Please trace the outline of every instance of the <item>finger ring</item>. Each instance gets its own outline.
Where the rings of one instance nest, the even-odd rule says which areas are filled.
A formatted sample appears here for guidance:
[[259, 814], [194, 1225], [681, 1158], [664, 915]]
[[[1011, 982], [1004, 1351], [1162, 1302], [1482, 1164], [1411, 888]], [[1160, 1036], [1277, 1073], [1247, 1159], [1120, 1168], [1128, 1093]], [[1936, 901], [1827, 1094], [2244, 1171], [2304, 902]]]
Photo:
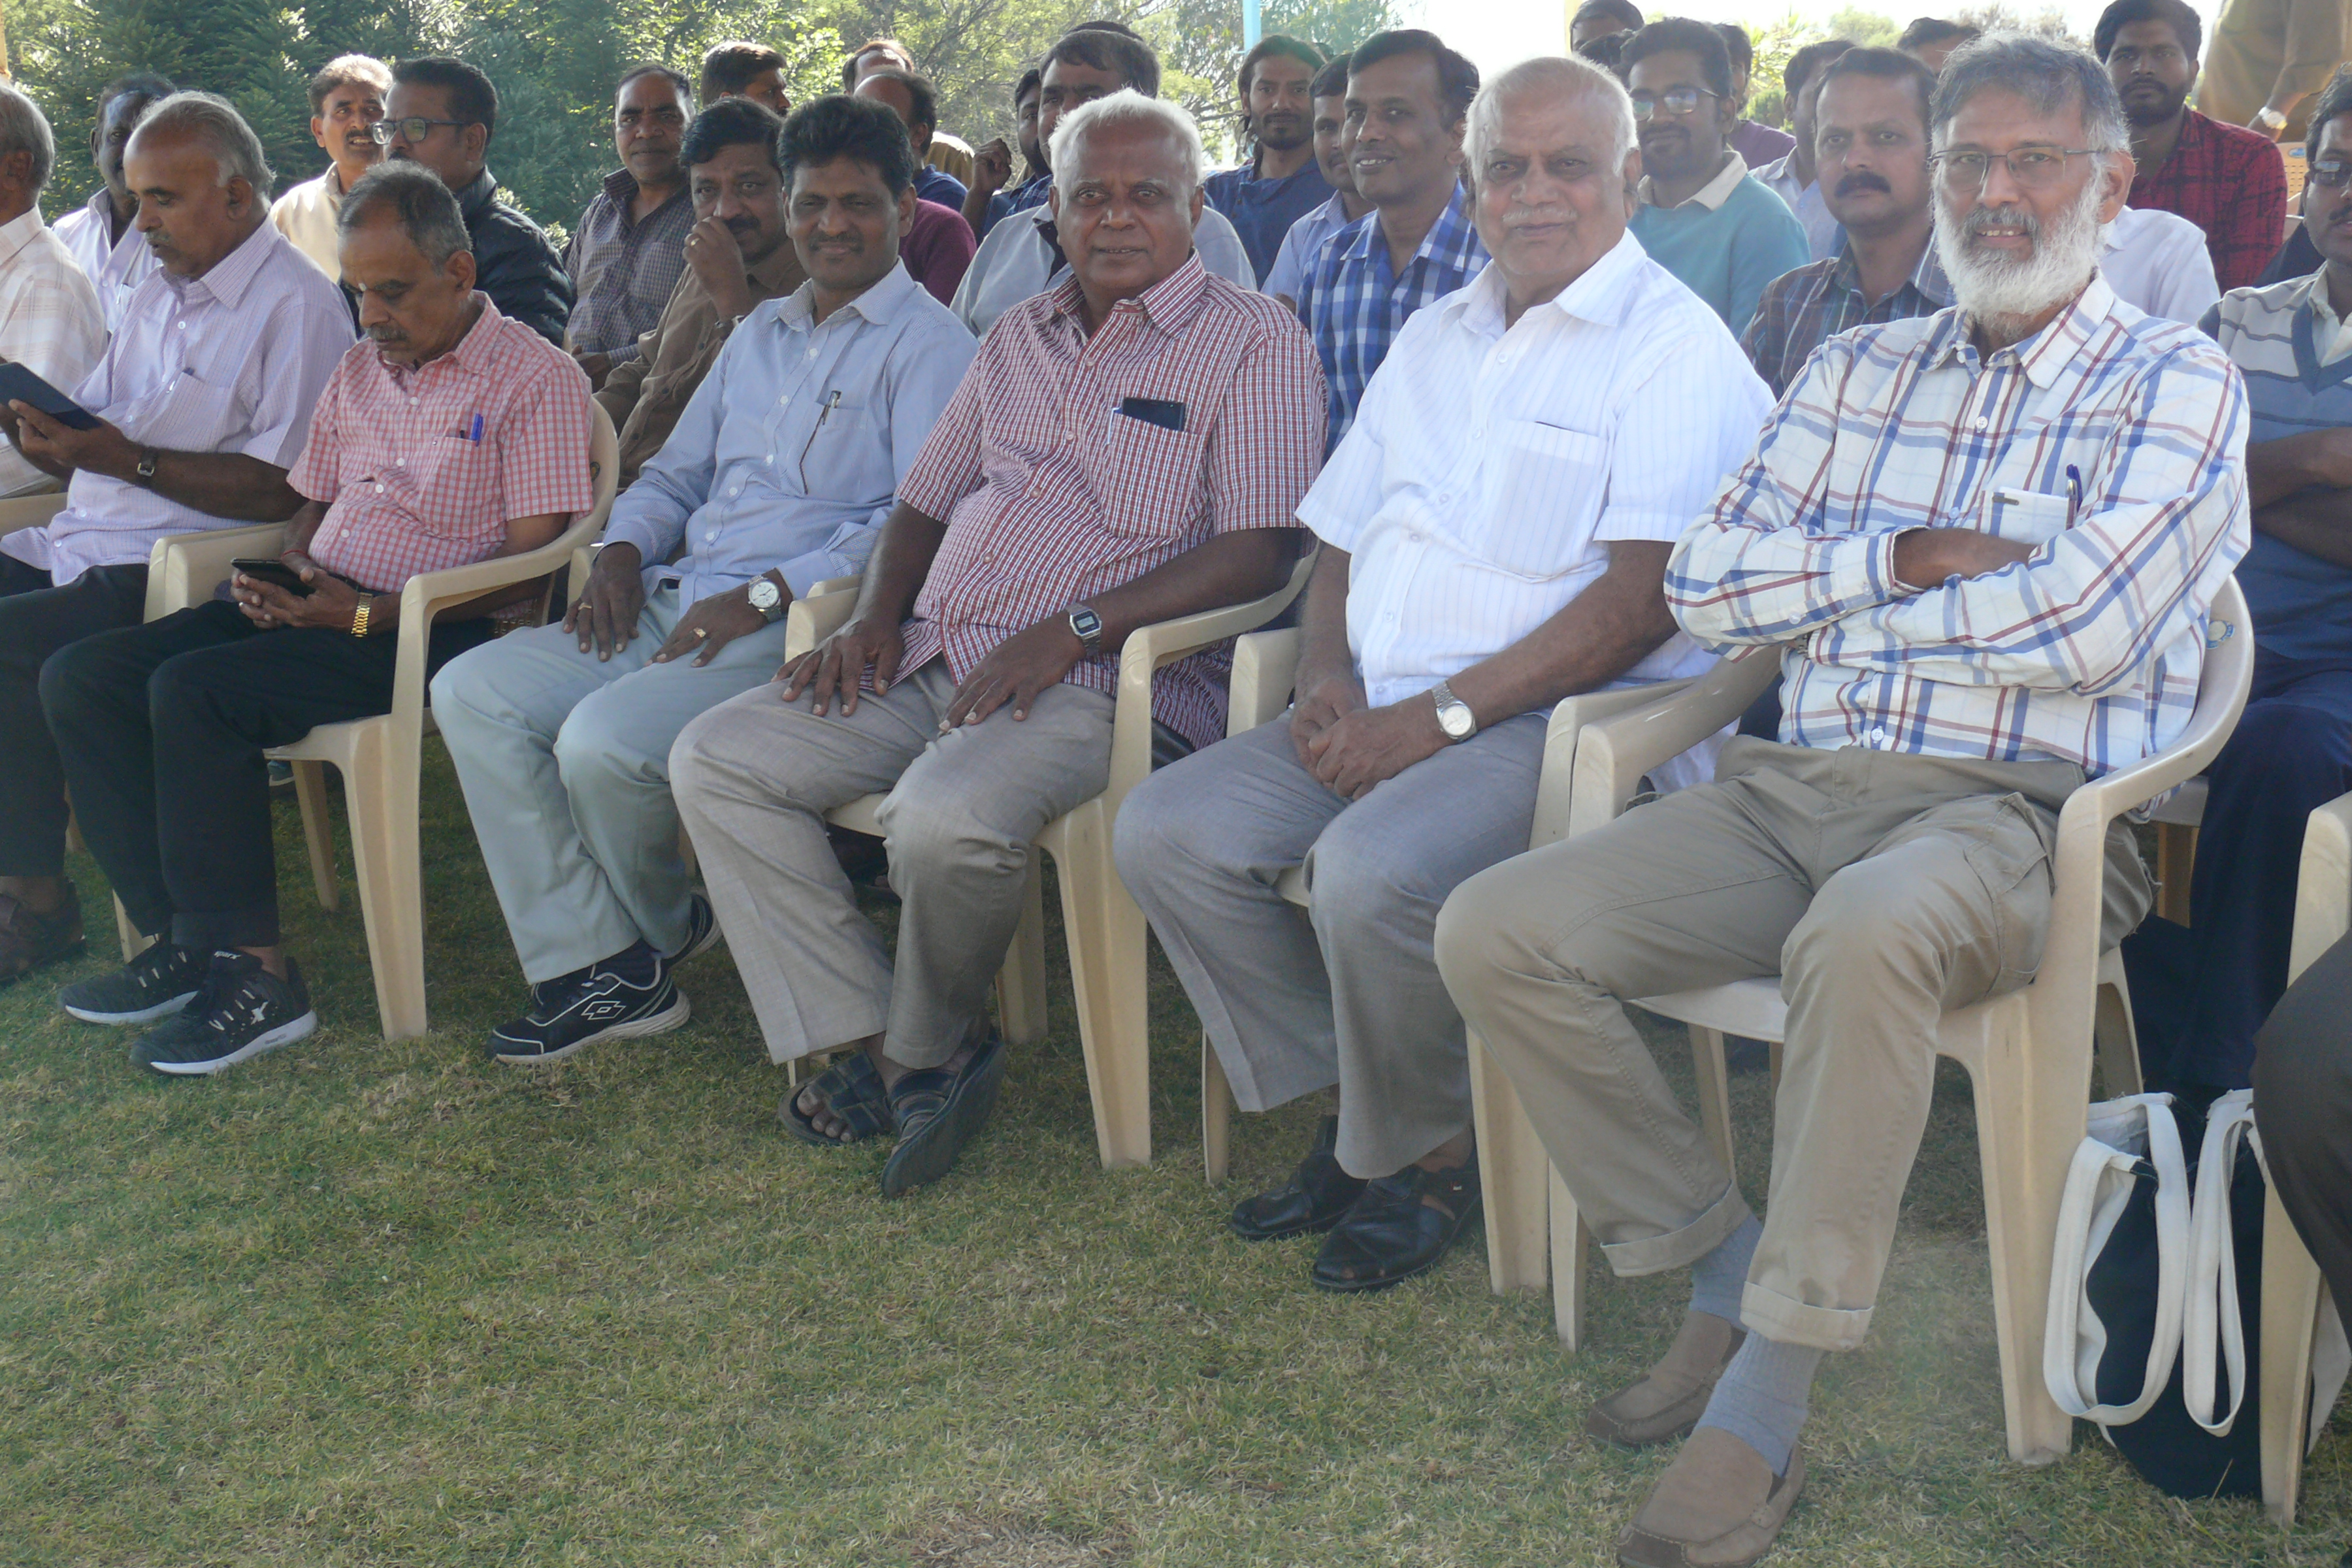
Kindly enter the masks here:
[[707, 630], [701, 627], [695, 627], [693, 631], [693, 635], [697, 640], [701, 640], [706, 638], [708, 635]]

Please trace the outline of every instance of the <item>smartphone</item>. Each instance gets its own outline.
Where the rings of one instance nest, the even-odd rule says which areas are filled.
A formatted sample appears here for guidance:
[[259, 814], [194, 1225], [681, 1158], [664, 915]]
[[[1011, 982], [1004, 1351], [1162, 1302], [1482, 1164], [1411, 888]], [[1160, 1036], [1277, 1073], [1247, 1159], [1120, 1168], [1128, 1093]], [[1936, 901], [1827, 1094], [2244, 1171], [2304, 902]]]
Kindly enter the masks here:
[[28, 368], [14, 362], [0, 362], [0, 406], [11, 402], [23, 402], [73, 429], [95, 428], [100, 423], [97, 417]]
[[272, 584], [297, 597], [310, 597], [316, 590], [282, 562], [274, 558], [236, 558], [230, 563], [235, 570], [254, 580]]

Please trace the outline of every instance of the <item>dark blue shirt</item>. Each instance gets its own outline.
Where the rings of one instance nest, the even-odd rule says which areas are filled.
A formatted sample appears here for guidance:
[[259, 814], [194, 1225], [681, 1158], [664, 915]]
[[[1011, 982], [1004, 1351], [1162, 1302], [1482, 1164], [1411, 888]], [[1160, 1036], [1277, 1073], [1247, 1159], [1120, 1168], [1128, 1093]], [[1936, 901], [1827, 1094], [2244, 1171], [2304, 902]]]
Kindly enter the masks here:
[[1207, 202], [1232, 222], [1242, 241], [1260, 286], [1271, 272], [1289, 227], [1300, 217], [1329, 200], [1334, 193], [1312, 157], [1296, 174], [1282, 179], [1255, 178], [1255, 164], [1213, 174], [1202, 184]]
[[968, 193], [964, 184], [946, 172], [922, 163], [918, 168], [914, 187], [919, 199], [935, 203], [961, 213]]
[[1043, 174], [1011, 192], [1001, 191], [992, 195], [982, 219], [977, 239], [984, 239], [996, 223], [1014, 213], [1044, 205], [1051, 187], [1051, 174]]

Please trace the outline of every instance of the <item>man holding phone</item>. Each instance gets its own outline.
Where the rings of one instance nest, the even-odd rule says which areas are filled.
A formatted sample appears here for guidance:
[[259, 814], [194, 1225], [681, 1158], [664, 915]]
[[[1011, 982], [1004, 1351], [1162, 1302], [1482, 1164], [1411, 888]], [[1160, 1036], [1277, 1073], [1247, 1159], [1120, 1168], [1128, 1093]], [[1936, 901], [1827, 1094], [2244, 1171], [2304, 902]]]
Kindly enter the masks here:
[[123, 165], [140, 203], [135, 223], [160, 269], [139, 286], [103, 357], [69, 392], [97, 420], [79, 429], [17, 397], [0, 409], [0, 431], [34, 467], [68, 484], [66, 507], [48, 524], [0, 537], [0, 982], [66, 954], [82, 941], [80, 911], [62, 869], [67, 808], [59, 760], [43, 721], [37, 682], [47, 658], [79, 639], [143, 619], [148, 558], [155, 541], [177, 533], [288, 518], [301, 503], [285, 476], [305, 441], [312, 409], [352, 336], [351, 316], [337, 288], [266, 221], [271, 176], [258, 139], [232, 107], [212, 95], [182, 92], [155, 104], [131, 136]]
[[[429, 171], [389, 163], [356, 181], [338, 211], [340, 275], [357, 291], [369, 341], [346, 352], [320, 401], [289, 485], [304, 500], [287, 529], [283, 555], [230, 578], [230, 595], [153, 622], [89, 637], [48, 661], [40, 691], [85, 836], [138, 930], [159, 939], [121, 970], [64, 987], [59, 1005], [85, 1022], [152, 1025], [133, 1059], [170, 1075], [211, 1074], [315, 1028], [305, 984], [280, 947], [263, 752], [324, 724], [385, 712], [393, 698], [402, 591], [413, 576], [544, 546], [593, 500], [588, 453], [593, 417], [585, 377], [567, 356], [477, 292], [471, 244], [457, 201]], [[488, 640], [493, 609], [536, 596], [536, 584], [492, 593], [441, 614], [429, 634], [429, 664]]]

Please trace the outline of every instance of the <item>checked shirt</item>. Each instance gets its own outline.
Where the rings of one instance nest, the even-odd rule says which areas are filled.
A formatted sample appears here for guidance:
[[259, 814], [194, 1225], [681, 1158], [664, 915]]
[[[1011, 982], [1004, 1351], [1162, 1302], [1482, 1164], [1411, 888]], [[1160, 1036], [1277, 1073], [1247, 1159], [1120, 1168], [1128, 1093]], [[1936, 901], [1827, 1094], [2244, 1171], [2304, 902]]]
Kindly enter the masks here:
[[[2074, 762], [2094, 776], [2143, 759], [2180, 734], [2195, 704], [2211, 597], [2248, 548], [2251, 528], [2242, 458], [2250, 421], [2244, 382], [2216, 343], [2193, 329], [2128, 310], [2099, 278], [2035, 337], [1980, 357], [1958, 309], [1859, 330], [1824, 343], [1763, 427], [1756, 453], [1673, 552], [1664, 584], [1669, 605], [1686, 631], [1712, 646], [1786, 642], [1783, 743], [1826, 749], [1853, 745], [1961, 760]], [[1917, 527], [1970, 528], [2037, 545], [2027, 562], [1919, 591], [1898, 583], [1892, 566], [1896, 535]]]
[[1858, 268], [1842, 237], [1835, 256], [1788, 272], [1768, 284], [1740, 345], [1776, 397], [1785, 393], [1816, 349], [1827, 339], [1853, 327], [1929, 314], [1951, 303], [1951, 289], [1929, 242], [1908, 279], [1872, 306], [1860, 287]]
[[2126, 199], [2130, 206], [2172, 211], [2196, 224], [2204, 234], [2221, 291], [2254, 284], [2281, 245], [2288, 195], [2284, 167], [2277, 145], [2264, 135], [2187, 110], [2177, 147], [2160, 166], [2137, 174]]
[[1368, 385], [1407, 320], [1422, 308], [1465, 286], [1490, 259], [1465, 210], [1460, 185], [1401, 274], [1392, 269], [1377, 208], [1333, 235], [1307, 275], [1297, 303], [1299, 318], [1308, 325], [1328, 389], [1327, 454], [1336, 448], [1352, 423]]
[[[898, 499], [948, 528], [905, 629], [907, 674], [941, 655], [959, 681], [999, 643], [1037, 623], [1132, 581], [1223, 532], [1295, 525], [1295, 510], [1321, 465], [1314, 435], [1324, 416], [1322, 380], [1305, 333], [1281, 303], [1206, 272], [1197, 253], [1145, 294], [1119, 303], [1089, 338], [1076, 279], [1012, 308], [997, 321], [898, 492]], [[1224, 733], [1226, 654], [1221, 649], [1171, 662], [1154, 677], [1154, 716], [1200, 747]], [[1115, 694], [1119, 660], [1109, 654], [1078, 662], [1065, 680]], [[1121, 410], [1149, 399], [1160, 423]]]

